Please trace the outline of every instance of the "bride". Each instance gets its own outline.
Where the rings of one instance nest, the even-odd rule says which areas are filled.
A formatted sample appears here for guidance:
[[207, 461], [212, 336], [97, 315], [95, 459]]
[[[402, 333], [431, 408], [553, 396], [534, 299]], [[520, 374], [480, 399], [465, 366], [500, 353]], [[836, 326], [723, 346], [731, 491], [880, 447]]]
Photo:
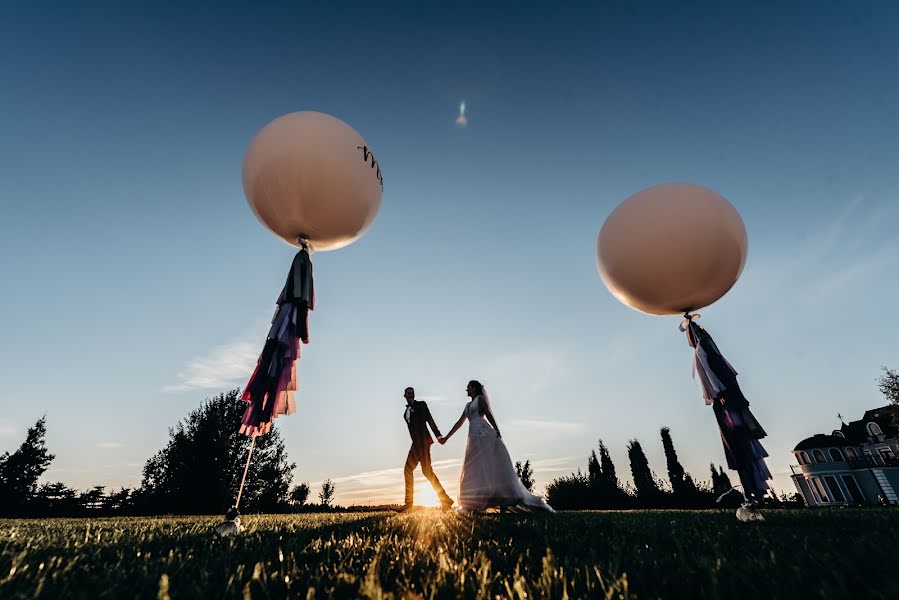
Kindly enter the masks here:
[[539, 510], [553, 512], [552, 508], [540, 497], [529, 492], [520, 481], [500, 433], [492, 412], [488, 394], [480, 382], [473, 380], [468, 383], [466, 392], [471, 399], [467, 404], [461, 416], [446, 436], [437, 439], [443, 445], [468, 419], [469, 430], [460, 482], [459, 495], [460, 509], [466, 512], [480, 510], [490, 507], [497, 507], [524, 510]]

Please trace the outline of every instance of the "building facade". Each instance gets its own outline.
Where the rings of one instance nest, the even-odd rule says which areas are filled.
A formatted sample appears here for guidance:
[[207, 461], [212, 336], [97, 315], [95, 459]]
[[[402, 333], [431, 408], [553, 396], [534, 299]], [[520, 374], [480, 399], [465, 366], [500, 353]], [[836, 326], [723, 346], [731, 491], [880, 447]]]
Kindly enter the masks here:
[[862, 419], [848, 423], [829, 434], [818, 434], [801, 441], [793, 451], [799, 464], [792, 466], [792, 479], [807, 506], [899, 505], [899, 413], [899, 406], [888, 405], [884, 407], [867, 411]]

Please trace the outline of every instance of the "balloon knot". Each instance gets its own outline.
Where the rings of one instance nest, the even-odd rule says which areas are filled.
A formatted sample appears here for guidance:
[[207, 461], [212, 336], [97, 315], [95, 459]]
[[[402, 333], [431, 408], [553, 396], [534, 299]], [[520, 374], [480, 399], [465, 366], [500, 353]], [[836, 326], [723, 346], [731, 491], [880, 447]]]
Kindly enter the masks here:
[[698, 319], [702, 316], [698, 314], [692, 314], [688, 311], [686, 311], [683, 316], [683, 320], [681, 322], [678, 327], [681, 332], [686, 332], [689, 325], [694, 319]]

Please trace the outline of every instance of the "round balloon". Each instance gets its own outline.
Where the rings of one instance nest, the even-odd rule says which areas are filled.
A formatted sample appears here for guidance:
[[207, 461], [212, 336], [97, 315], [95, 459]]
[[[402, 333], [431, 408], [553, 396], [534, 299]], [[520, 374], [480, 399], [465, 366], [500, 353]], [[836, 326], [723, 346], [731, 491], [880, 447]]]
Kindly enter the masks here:
[[360, 237], [374, 219], [380, 205], [383, 183], [380, 167], [371, 148], [355, 130], [337, 118], [319, 112], [294, 112], [273, 120], [258, 133], [248, 147], [243, 164], [243, 186], [248, 202], [260, 221], [279, 237], [290, 244], [299, 246], [298, 237], [307, 239], [316, 250], [331, 250], [346, 246]]
[[607, 218], [600, 231], [597, 243], [597, 259], [600, 276], [611, 293], [624, 304], [642, 312], [658, 315], [678, 314], [708, 306], [723, 296], [737, 282], [745, 263], [748, 247], [747, 233], [743, 221], [734, 207], [716, 192], [698, 185], [672, 182], [646, 189], [626, 199]]

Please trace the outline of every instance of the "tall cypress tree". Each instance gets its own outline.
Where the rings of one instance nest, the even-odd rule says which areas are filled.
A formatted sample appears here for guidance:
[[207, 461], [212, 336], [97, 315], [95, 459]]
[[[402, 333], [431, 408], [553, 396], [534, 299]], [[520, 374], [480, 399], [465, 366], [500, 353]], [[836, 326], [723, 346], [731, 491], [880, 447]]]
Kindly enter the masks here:
[[668, 475], [675, 501], [680, 502], [689, 501], [693, 499], [697, 490], [692, 479], [679, 462], [670, 433], [669, 427], [663, 427], [660, 431], [667, 464]]
[[605, 486], [611, 489], [622, 491], [620, 483], [617, 476], [615, 467], [608, 450], [601, 439], [599, 442], [599, 456], [602, 480]]
[[588, 478], [590, 482], [594, 482], [600, 480], [602, 474], [599, 462], [595, 451], [591, 451], [591, 453], [588, 459]]
[[649, 466], [648, 461], [640, 443], [635, 439], [628, 442], [628, 452], [633, 480], [637, 493], [637, 498], [642, 502], [653, 502], [657, 500], [661, 497], [661, 490]]
[[597, 480], [591, 483], [597, 508], [620, 508], [629, 507], [631, 499], [622, 487], [617, 477], [615, 468], [608, 450], [603, 441], [599, 439], [599, 454], [597, 465], [599, 476]]
[[672, 491], [676, 494], [683, 489], [684, 481], [684, 470], [678, 459], [670, 434], [670, 429], [667, 427], [662, 427], [660, 431], [664, 451], [666, 459], [669, 480], [672, 487]]

